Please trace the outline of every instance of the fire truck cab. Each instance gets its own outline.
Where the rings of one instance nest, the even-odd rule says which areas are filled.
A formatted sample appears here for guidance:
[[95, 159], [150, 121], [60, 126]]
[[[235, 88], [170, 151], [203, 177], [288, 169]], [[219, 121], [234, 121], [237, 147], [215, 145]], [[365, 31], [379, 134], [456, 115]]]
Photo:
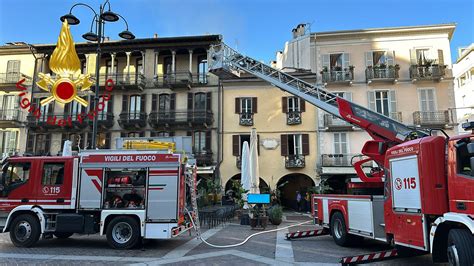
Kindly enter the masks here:
[[106, 235], [108, 243], [113, 247], [122, 249], [134, 247], [142, 238], [151, 239], [167, 239], [178, 235], [191, 225], [185, 221], [184, 212], [186, 193], [184, 167], [180, 154], [172, 154], [155, 151], [117, 150], [83, 151], [79, 156], [11, 157], [2, 161], [2, 173], [0, 185], [0, 230], [10, 233], [11, 241], [17, 246], [28, 247], [34, 245], [42, 235], [45, 238], [53, 236], [64, 239], [75, 233]]

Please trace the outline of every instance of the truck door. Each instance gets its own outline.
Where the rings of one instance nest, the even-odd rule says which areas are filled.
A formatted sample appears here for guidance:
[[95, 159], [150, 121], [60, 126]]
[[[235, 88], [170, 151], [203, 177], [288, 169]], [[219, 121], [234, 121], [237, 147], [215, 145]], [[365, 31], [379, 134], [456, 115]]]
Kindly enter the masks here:
[[178, 213], [178, 193], [179, 171], [179, 167], [174, 168], [149, 168], [149, 175], [147, 203], [147, 220], [151, 222], [166, 221], [176, 221]]
[[465, 138], [452, 143], [450, 143], [448, 165], [448, 170], [449, 206], [449, 210], [453, 212], [471, 214], [474, 212], [474, 154], [474, 138]]
[[52, 158], [50, 159], [46, 159], [41, 161], [39, 166], [41, 177], [37, 179], [36, 191], [37, 195], [37, 202], [42, 206], [52, 206], [49, 208], [59, 208], [70, 207], [72, 184], [72, 159], [68, 158]]

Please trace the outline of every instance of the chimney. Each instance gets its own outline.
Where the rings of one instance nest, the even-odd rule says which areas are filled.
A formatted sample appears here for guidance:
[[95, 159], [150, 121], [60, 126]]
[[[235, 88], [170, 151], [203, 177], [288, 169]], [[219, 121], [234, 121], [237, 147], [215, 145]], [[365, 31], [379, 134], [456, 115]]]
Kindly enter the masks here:
[[296, 29], [298, 38], [299, 36], [303, 36], [305, 33], [305, 26], [307, 25], [303, 24], [299, 24]]
[[153, 38], [158, 38], [158, 34], [156, 33], [154, 33]]
[[292, 30], [292, 37], [294, 40], [297, 36], [298, 38], [297, 34], [297, 30], [298, 29], [294, 28]]

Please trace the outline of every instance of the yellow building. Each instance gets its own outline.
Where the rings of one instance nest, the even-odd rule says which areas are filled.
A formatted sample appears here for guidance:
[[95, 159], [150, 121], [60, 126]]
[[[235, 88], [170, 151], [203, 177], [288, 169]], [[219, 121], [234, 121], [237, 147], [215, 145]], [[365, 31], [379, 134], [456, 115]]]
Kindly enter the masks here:
[[20, 99], [19, 95], [21, 92], [16, 87], [16, 83], [24, 78], [26, 80], [21, 84], [31, 90], [32, 79], [34, 72], [35, 58], [29, 48], [25, 43], [9, 43], [0, 47], [0, 137], [0, 156], [13, 155], [25, 150], [27, 128], [26, 127], [26, 112], [20, 108]]
[[[275, 190], [276, 186], [280, 186], [282, 199], [288, 205], [293, 207], [297, 189], [303, 191], [317, 183], [318, 179], [316, 172], [317, 151], [316, 124], [316, 108], [309, 104], [255, 77], [246, 76], [233, 80], [222, 80], [223, 89], [222, 98], [223, 105], [222, 138], [223, 160], [219, 167], [222, 184], [226, 190], [230, 189], [232, 179], [240, 180], [241, 151], [244, 140], [249, 142], [251, 129], [256, 128], [259, 140], [260, 187], [261, 191]], [[301, 78], [311, 82], [312, 75], [296, 74]]]

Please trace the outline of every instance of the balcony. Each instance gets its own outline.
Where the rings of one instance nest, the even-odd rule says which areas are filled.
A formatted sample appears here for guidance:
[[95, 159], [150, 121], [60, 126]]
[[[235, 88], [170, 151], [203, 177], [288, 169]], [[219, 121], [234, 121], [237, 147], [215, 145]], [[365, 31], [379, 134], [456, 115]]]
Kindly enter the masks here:
[[198, 166], [209, 166], [213, 164], [212, 155], [213, 155], [211, 151], [201, 151], [197, 152], [193, 152]]
[[23, 120], [23, 116], [24, 118], [22, 111], [19, 109], [7, 109], [3, 110], [0, 110], [0, 127], [4, 128], [9, 127], [20, 127], [24, 121]]
[[285, 157], [285, 168], [289, 169], [300, 168], [304, 168], [305, 166], [305, 156], [303, 155], [289, 155]]
[[446, 74], [446, 66], [444, 65], [431, 65], [427, 66], [419, 65], [411, 65], [410, 68], [410, 77], [412, 81], [412, 82], [423, 81], [442, 81], [444, 78]]
[[84, 114], [66, 114], [68, 113], [60, 115], [62, 114], [57, 115], [58, 119], [65, 119], [66, 122], [64, 126], [65, 128], [74, 129], [83, 129], [87, 127], [88, 125], [87, 121], [85, 121], [89, 118]]
[[137, 129], [146, 127], [147, 119], [147, 114], [144, 112], [124, 112], [119, 115], [119, 119], [118, 122], [121, 127], [125, 129]]
[[329, 131], [343, 131], [352, 130], [353, 126], [349, 123], [333, 115], [329, 114], [324, 114], [324, 127]]
[[287, 125], [294, 125], [301, 124], [302, 122], [301, 112], [299, 111], [289, 111], [287, 114]]
[[178, 72], [170, 73], [159, 75], [155, 77], [154, 82], [155, 87], [162, 88], [164, 87], [172, 89], [180, 89], [184, 88], [189, 89], [192, 87], [193, 81], [193, 77], [190, 71], [180, 71]]
[[197, 85], [197, 86], [201, 85], [202, 86], [209, 85], [209, 80], [207, 74], [208, 73], [199, 73], [195, 75], [193, 75], [193, 84]]
[[400, 66], [396, 65], [394, 66], [382, 67], [372, 66], [374, 67], [370, 66], [366, 69], [366, 80], [369, 85], [373, 82], [389, 82], [394, 83], [398, 81], [399, 75], [399, 67]]
[[[114, 123], [114, 115], [110, 113], [98, 113], [97, 116], [98, 127], [102, 129], [108, 129], [113, 127]], [[93, 124], [93, 119], [86, 118], [89, 120], [89, 125], [92, 126]]]
[[[366, 157], [360, 154], [322, 154], [321, 157], [321, 166], [326, 167], [353, 167], [353, 165], [352, 164]], [[372, 165], [372, 163], [368, 161], [367, 165]]]
[[239, 125], [244, 126], [253, 126], [253, 113], [240, 113], [239, 116]]
[[143, 74], [137, 73], [119, 73], [115, 74], [101, 74], [99, 80], [100, 86], [105, 86], [106, 82], [108, 79], [112, 79], [114, 82], [114, 87], [128, 90], [143, 90], [146, 86], [146, 80]]
[[[73, 122], [72, 116], [61, 113], [41, 113], [39, 117], [36, 116], [30, 113], [27, 117], [27, 125], [30, 129], [39, 130], [64, 130], [64, 128], [74, 128], [73, 123], [77, 125], [79, 121], [76, 116]], [[87, 124], [84, 120], [82, 124], [87, 125]]]
[[160, 110], [162, 111], [151, 112], [148, 121], [151, 127], [164, 129], [167, 128], [180, 128], [199, 127], [203, 127], [207, 128], [213, 124], [214, 120], [213, 116], [213, 112], [210, 110]]
[[0, 88], [4, 91], [16, 91], [17, 89], [15, 84], [24, 78], [26, 80], [21, 84], [26, 87], [32, 85], [32, 78], [24, 74], [19, 72], [14, 72], [16, 73], [0, 73]]
[[449, 116], [449, 111], [447, 110], [442, 110], [440, 111], [417, 111], [413, 113], [413, 118], [414, 124], [418, 126], [425, 127], [444, 128], [449, 125], [450, 121]]
[[345, 84], [349, 85], [352, 84], [353, 76], [353, 67], [352, 69], [348, 69], [339, 71], [323, 71], [321, 72], [322, 76], [322, 80], [326, 85], [335, 84]]

